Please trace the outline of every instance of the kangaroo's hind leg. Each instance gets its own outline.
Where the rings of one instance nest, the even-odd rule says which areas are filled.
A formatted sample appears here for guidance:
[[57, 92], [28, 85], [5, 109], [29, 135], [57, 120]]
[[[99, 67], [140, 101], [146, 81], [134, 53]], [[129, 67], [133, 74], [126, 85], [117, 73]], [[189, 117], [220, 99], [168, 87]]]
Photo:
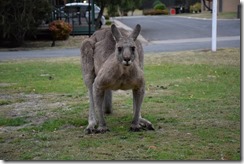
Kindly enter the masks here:
[[95, 78], [94, 61], [94, 47], [95, 43], [93, 40], [89, 39], [88, 39], [84, 41], [83, 42], [81, 46], [81, 61], [82, 69], [83, 79], [88, 89], [89, 97], [89, 114], [88, 123], [89, 123], [85, 130], [86, 133], [90, 134], [95, 132], [95, 127], [97, 124], [96, 115], [94, 106], [93, 91], [93, 83]]

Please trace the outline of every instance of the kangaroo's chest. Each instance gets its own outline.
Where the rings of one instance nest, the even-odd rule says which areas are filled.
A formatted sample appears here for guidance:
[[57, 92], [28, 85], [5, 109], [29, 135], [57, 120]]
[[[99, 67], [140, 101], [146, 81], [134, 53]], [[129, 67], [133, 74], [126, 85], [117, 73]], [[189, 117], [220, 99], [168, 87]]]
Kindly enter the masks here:
[[110, 88], [113, 90], [119, 90], [117, 89], [125, 90], [134, 89], [140, 87], [143, 82], [143, 75], [141, 71], [142, 70], [131, 70], [127, 71], [122, 71], [115, 74], [113, 80], [110, 81]]
[[141, 87], [144, 83], [144, 78], [142, 69], [135, 63], [129, 66], [124, 66], [120, 63], [118, 62], [116, 58], [112, 58], [107, 60], [107, 61], [103, 63], [96, 75], [96, 80], [95, 78], [96, 83], [100, 88], [114, 90], [120, 90], [118, 89], [124, 90], [135, 89]]
[[115, 78], [115, 80], [111, 82], [111, 88], [112, 90], [116, 90], [120, 89], [122, 90], [126, 90], [130, 89], [135, 88], [139, 80], [134, 78], [135, 77], [131, 76], [125, 75], [127, 76], [122, 75], [122, 76]]

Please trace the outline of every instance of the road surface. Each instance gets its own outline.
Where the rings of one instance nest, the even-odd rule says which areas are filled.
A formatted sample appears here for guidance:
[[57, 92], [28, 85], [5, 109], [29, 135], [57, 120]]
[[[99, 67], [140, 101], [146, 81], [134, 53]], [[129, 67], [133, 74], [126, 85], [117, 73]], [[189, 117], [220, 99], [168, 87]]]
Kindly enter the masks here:
[[35, 58], [44, 58], [61, 57], [74, 56], [78, 56], [80, 55], [80, 51], [79, 48], [71, 48], [67, 49], [53, 49], [35, 50], [30, 50], [12, 51], [0, 51], [0, 60], [17, 59]]
[[[142, 28], [141, 34], [148, 43], [144, 47], [145, 52], [158, 52], [173, 51], [190, 50], [207, 49], [211, 49], [211, 35], [212, 21], [209, 19], [204, 19], [192, 18], [176, 16], [137, 16], [133, 17], [120, 17], [115, 19], [115, 21], [119, 21], [120, 25], [128, 29], [134, 28], [136, 24], [141, 24]], [[236, 19], [232, 20], [218, 20], [217, 27], [217, 48], [223, 48], [240, 47], [240, 19]]]

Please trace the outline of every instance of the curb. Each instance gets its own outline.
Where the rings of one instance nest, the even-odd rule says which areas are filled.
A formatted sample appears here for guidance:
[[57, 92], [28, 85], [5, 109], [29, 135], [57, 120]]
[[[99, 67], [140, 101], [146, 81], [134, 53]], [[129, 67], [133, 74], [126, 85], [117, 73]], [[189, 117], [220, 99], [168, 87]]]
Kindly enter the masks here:
[[[190, 19], [203, 20], [212, 20], [212, 18], [203, 18], [197, 17], [185, 16], [175, 15], [172, 17], [176, 17]], [[234, 18], [236, 19], [216, 19], [219, 20], [224, 21], [227, 20], [225, 21], [232, 20], [241, 20], [238, 18]]]

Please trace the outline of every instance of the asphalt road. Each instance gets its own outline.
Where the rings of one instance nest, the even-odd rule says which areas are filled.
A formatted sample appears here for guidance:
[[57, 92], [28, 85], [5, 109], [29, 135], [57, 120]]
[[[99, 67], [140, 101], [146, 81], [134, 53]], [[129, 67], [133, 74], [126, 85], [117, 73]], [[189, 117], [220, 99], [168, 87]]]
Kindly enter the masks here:
[[[162, 40], [172, 40], [181, 39], [202, 38], [211, 37], [211, 29], [212, 21], [208, 19], [194, 19], [185, 17], [169, 16], [140, 16], [136, 17], [124, 17], [115, 19], [132, 28], [137, 24], [139, 24], [143, 27], [141, 33], [143, 37], [149, 41]], [[234, 20], [218, 20], [217, 27], [217, 37], [230, 36], [240, 36], [240, 19]]]
[[[211, 49], [211, 20], [197, 19], [193, 19], [181, 17], [173, 16], [136, 16], [134, 17], [125, 17], [115, 18], [115, 22], [117, 25], [130, 30], [135, 27], [136, 24], [141, 24], [142, 28], [141, 35], [139, 38], [143, 40], [144, 51], [147, 53], [150, 52], [164, 52], [175, 51], [190, 50]], [[223, 48], [240, 47], [240, 19], [234, 20], [218, 20], [218, 29], [217, 33], [218, 37], [217, 48]], [[75, 49], [55, 49], [41, 50], [19, 51], [0, 51], [0, 60], [16, 59], [25, 58], [61, 57], [68, 56], [79, 56], [80, 54], [79, 48]]]
[[[121, 22], [121, 25], [126, 27], [132, 29], [134, 28], [136, 24], [141, 24], [142, 28], [141, 34], [145, 40], [149, 41], [144, 47], [145, 52], [158, 52], [173, 51], [190, 50], [207, 49], [211, 49], [211, 35], [212, 21], [209, 19], [198, 19], [185, 17], [171, 16], [139, 16], [137, 17], [124, 17], [116, 18], [117, 21]], [[217, 25], [217, 48], [236, 47], [240, 47], [240, 19], [235, 19], [233, 20], [218, 20]]]

